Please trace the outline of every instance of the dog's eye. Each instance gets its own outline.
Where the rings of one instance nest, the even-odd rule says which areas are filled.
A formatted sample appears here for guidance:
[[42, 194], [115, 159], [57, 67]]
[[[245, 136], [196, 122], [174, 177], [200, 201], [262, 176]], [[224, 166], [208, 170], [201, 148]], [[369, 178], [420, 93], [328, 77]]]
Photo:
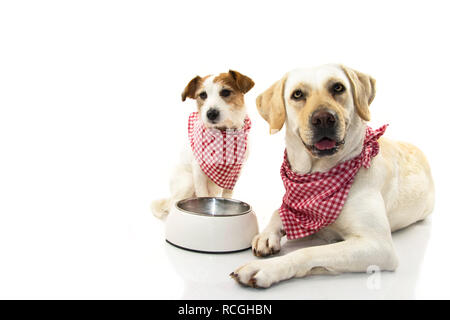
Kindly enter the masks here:
[[199, 97], [203, 100], [205, 100], [207, 97], [207, 93], [205, 92], [201, 92], [199, 95]]
[[338, 94], [343, 92], [345, 91], [345, 87], [340, 83], [337, 83], [333, 85], [332, 89], [333, 93], [334, 93]]
[[304, 95], [302, 91], [301, 90], [297, 90], [293, 92], [291, 98], [295, 100], [299, 100], [305, 97], [304, 96]]
[[230, 96], [231, 92], [231, 91], [227, 89], [224, 89], [220, 91], [220, 96], [225, 97], [226, 97]]

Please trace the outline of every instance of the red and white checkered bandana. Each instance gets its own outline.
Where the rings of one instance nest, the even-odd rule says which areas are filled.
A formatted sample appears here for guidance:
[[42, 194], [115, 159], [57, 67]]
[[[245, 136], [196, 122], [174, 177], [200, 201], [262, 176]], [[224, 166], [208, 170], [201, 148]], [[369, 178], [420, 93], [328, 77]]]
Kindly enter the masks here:
[[232, 129], [222, 130], [207, 128], [200, 119], [197, 111], [190, 114], [188, 124], [188, 134], [193, 153], [199, 165], [205, 174], [215, 183], [219, 186], [226, 189], [233, 189], [238, 178], [243, 164], [245, 160], [245, 153], [247, 149], [247, 137], [251, 127], [251, 122], [248, 116], [245, 119], [243, 128], [236, 130]]
[[385, 133], [387, 124], [376, 130], [367, 127], [366, 134], [361, 155], [337, 165], [328, 171], [322, 173], [318, 172], [309, 174], [299, 174], [292, 171], [288, 161], [286, 151], [285, 152], [284, 159], [280, 172], [286, 191], [279, 212], [288, 239], [291, 240], [307, 236], [317, 232], [322, 228], [334, 222], [339, 215], [344, 205], [351, 186], [357, 173], [362, 166], [369, 168], [371, 163], [371, 159], [377, 155], [379, 150], [378, 138]]

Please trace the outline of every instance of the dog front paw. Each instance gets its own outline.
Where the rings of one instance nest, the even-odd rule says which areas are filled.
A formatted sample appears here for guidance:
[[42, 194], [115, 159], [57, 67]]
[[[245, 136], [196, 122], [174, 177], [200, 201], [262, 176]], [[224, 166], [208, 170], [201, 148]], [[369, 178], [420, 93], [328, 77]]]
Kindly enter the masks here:
[[283, 276], [283, 269], [277, 261], [280, 258], [272, 258], [274, 259], [263, 260], [259, 260], [253, 261], [239, 268], [230, 274], [230, 275], [234, 280], [243, 285], [255, 288], [268, 288], [275, 283], [284, 280]]
[[259, 257], [263, 257], [271, 255], [278, 253], [281, 249], [281, 236], [279, 232], [263, 232], [253, 238], [252, 243], [252, 250], [254, 255]]

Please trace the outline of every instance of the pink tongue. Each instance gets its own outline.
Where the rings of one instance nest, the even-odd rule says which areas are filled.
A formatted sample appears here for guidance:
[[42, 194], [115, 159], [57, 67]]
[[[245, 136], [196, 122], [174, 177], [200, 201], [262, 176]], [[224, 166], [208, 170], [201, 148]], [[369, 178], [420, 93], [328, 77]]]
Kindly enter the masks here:
[[332, 140], [325, 138], [315, 144], [314, 146], [318, 149], [321, 150], [325, 150], [334, 148], [336, 146], [336, 142]]

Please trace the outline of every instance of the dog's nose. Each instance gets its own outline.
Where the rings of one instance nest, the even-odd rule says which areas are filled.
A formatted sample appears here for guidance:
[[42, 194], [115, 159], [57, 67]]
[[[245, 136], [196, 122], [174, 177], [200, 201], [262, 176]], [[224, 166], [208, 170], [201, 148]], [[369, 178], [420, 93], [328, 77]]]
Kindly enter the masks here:
[[314, 127], [319, 128], [330, 129], [335, 127], [336, 123], [336, 113], [331, 110], [317, 110], [312, 114], [311, 119], [311, 123]]
[[208, 119], [212, 121], [216, 120], [218, 117], [220, 113], [217, 109], [209, 109], [206, 114]]

